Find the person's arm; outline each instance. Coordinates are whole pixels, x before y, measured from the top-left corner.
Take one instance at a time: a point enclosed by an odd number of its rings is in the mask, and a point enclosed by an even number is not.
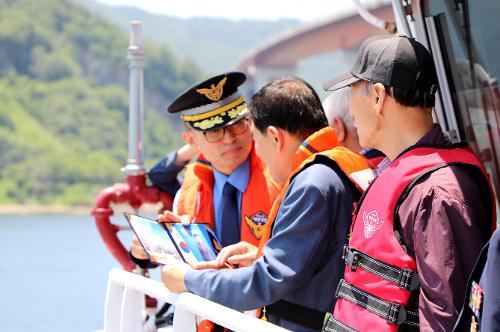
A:
[[[408,227],[413,227],[410,247],[414,248],[421,287],[419,300],[420,326],[420,331],[451,331],[456,320],[463,302],[467,278],[472,270],[475,260],[483,244],[482,236],[480,230],[484,217],[482,208],[476,204],[471,204],[471,196],[481,197],[478,189],[468,175],[459,170],[458,178],[469,178],[458,185],[453,179],[457,174],[444,169],[432,175],[430,181],[434,185],[428,186],[424,183],[412,190],[400,210],[401,220],[415,220],[414,224],[408,223]]]
[[[177,177],[177,176],[189,162],[198,152],[198,150],[188,145],[185,145],[176,151],[169,154],[152,167],[148,174],[148,176],[152,183],[164,191],[173,195],[180,189],[180,182]]]
[[[281,205],[275,222],[271,239],[267,243],[263,250],[263,256],[256,260],[252,266],[231,270],[193,270],[185,272],[184,281],[189,291],[206,298],[237,310],[248,310],[273,303],[302,286],[306,283],[320,262],[324,261],[324,254],[331,239],[332,229],[335,225],[334,215],[339,207],[344,188],[339,178],[329,167],[322,165],[313,165],[301,173],[293,180]]]
[[[498,286],[498,278],[500,275],[500,229],[497,229],[490,240],[485,267],[481,277],[480,284],[483,285],[484,298],[483,309],[481,319],[481,331],[493,331],[498,330],[500,323],[500,289]]]

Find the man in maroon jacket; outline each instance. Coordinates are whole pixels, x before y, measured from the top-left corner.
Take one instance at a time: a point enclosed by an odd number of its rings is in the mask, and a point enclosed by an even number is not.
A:
[[[325,83],[325,88],[331,91],[351,85],[351,110],[362,147],[380,149],[388,158],[379,170],[379,176],[365,193],[358,205],[349,243],[345,251],[346,268],[344,279],[337,291],[338,300],[326,330],[375,330],[396,331],[402,326],[428,331],[448,331],[452,329],[463,301],[467,277],[471,271],[476,257],[491,235],[494,204],[490,190],[487,178],[479,161],[465,144],[451,144],[444,136],[439,126],[433,123],[432,114],[437,86],[437,81],[431,56],[424,46],[409,37],[370,38],[362,44],[355,64],[349,74]]]

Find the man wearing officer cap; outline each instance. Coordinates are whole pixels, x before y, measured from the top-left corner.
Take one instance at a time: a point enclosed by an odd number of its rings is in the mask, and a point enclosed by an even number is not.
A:
[[[188,145],[170,154],[154,166],[149,173],[150,180],[157,186],[168,192],[174,191],[180,187],[176,176],[197,153],[196,160],[187,166],[181,188],[176,197],[174,205],[174,212],[168,211],[159,216],[160,221],[181,221],[185,223],[195,222],[209,224],[215,231],[223,247],[243,240],[257,245],[262,235],[262,230],[279,188],[271,179],[266,168],[255,153],[249,123],[247,105],[238,88],[246,79],[245,74],[238,72],[231,72],[212,77],[188,89],[174,100],[168,107],[168,112],[180,114],[185,126],[185,130],[182,135]],[[146,258],[139,244],[135,240],[131,252],[133,257]]]
[[[355,63],[350,73],[325,83],[325,90],[335,90],[351,85],[351,111],[362,147],[380,149],[388,158],[379,165],[380,173],[361,199],[356,209],[350,238],[344,252],[346,266],[344,279],[336,290],[337,300],[333,314],[324,329],[330,331],[395,331],[402,327],[430,331],[448,331],[452,329],[463,300],[466,282],[476,256],[491,234],[494,208],[489,182],[480,162],[465,143],[452,144],[446,139],[438,125],[433,123],[432,114],[437,86],[437,81],[431,55],[423,46],[414,40],[403,36],[388,36],[367,39],[361,46]]]
[[[375,174],[365,158],[339,145],[333,129],[329,127],[319,97],[309,84],[299,78],[285,77],[267,84],[253,96],[249,107],[256,150],[269,169],[272,176],[283,188],[272,208],[259,248],[237,244],[224,248],[219,254],[216,261],[208,262],[204,267],[221,269],[225,262],[234,263],[244,262],[247,266],[237,269],[205,270],[195,270],[182,263],[164,266],[162,270],[162,279],[167,288],[174,292],[188,291],[236,310],[250,310],[265,306],[261,311],[262,318],[292,331],[311,332],[320,330],[326,314],[333,307],[335,290],[344,270],[341,264],[342,249],[351,221],[352,207]]]

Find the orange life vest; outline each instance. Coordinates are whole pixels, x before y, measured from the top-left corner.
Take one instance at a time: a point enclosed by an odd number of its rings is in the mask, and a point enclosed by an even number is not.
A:
[[[268,219],[268,214],[277,195],[280,187],[272,180],[267,169],[263,163],[252,148],[249,156],[250,160],[250,171],[249,180],[246,191],[242,195],[241,232],[240,239],[247,242],[257,245],[262,236],[265,225]],[[215,229],[215,216],[213,202],[213,191],[214,177],[211,164],[201,154],[197,160],[188,166],[184,177],[177,209],[179,215],[187,214],[194,218],[194,221],[198,223],[206,223]]]
[[[362,193],[369,183],[374,178],[375,173],[371,168],[366,158],[339,145],[334,131],[331,127],[326,127],[309,136],[299,147],[293,160],[292,168],[293,170],[278,196],[272,208],[261,240],[259,245],[258,256],[262,256],[262,250],[269,239],[272,231],[272,227],[281,203],[291,181],[301,170],[309,164],[315,162],[318,156],[324,156],[335,162],[343,172]]]

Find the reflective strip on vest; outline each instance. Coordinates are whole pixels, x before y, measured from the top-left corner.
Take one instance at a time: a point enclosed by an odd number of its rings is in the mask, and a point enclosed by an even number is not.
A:
[[[332,316],[330,316],[327,321],[323,327],[322,332],[357,332],[359,331],[337,320]]]
[[[418,275],[416,272],[406,269],[402,269],[385,263],[357,250],[345,246],[344,249],[343,259],[351,271],[356,271],[357,267],[358,266],[382,278],[395,284],[399,287],[411,291],[417,289],[419,282]]]
[[[419,326],[418,321],[418,312],[408,310],[404,307],[398,304],[386,301],[368,293],[341,280],[339,283],[336,293],[336,297],[340,299],[345,299],[375,314],[393,324],[398,325],[405,324],[415,326]]]

